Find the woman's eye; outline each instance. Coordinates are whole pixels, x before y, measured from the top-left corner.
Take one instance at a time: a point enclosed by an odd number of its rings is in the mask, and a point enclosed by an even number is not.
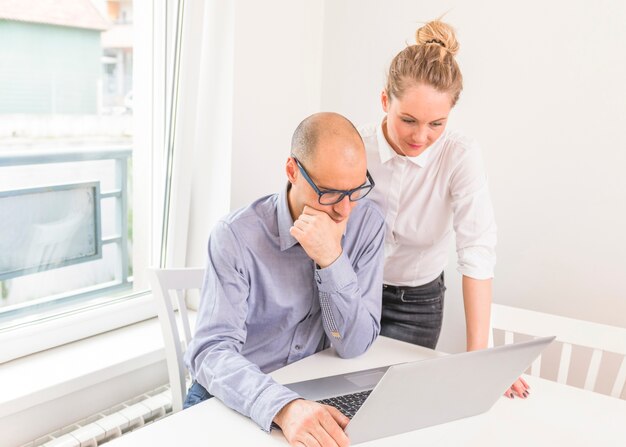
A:
[[[444,123],[439,122],[435,122],[430,124],[434,127],[438,127],[442,125]]]
[[[414,123],[414,120],[407,118],[401,118],[402,121],[406,123]]]

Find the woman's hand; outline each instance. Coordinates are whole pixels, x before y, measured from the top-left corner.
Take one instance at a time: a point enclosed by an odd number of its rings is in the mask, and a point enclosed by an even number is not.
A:
[[[509,388],[505,391],[504,396],[512,399],[515,395],[523,399],[527,398],[530,392],[529,389],[530,388],[526,381],[521,377]]]

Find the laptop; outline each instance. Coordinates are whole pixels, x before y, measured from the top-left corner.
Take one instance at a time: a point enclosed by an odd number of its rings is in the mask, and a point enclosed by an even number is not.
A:
[[[335,406],[351,419],[345,430],[352,444],[355,444],[402,433],[487,412],[510,386],[555,337],[543,337],[531,341],[501,346],[482,350],[444,356],[305,381],[284,385],[304,398]]]

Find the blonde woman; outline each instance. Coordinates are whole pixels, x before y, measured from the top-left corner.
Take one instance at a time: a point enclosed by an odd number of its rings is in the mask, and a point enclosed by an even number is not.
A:
[[[445,287],[443,271],[447,261],[449,244],[455,239],[458,258],[458,270],[461,274],[465,310],[467,350],[487,348],[492,287],[495,263],[496,227],[480,151],[476,143],[460,134],[446,128],[448,118],[462,91],[462,76],[455,58],[459,48],[453,28],[436,19],[419,28],[416,33],[416,44],[408,46],[397,54],[390,65],[386,85],[381,96],[382,106],[386,114],[381,123],[360,129],[368,154],[368,167],[377,184],[369,196],[382,207],[386,216],[386,229],[382,324],[381,334],[431,348],[436,346],[442,324]],[[504,394],[511,398],[528,396],[528,384],[521,378]]]

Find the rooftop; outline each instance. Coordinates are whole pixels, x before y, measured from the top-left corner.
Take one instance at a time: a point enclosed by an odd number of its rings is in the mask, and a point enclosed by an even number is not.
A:
[[[87,29],[99,30],[103,31],[110,27],[110,23],[98,10],[90,0],[0,0],[0,20],[7,20],[31,23],[37,23]]]

